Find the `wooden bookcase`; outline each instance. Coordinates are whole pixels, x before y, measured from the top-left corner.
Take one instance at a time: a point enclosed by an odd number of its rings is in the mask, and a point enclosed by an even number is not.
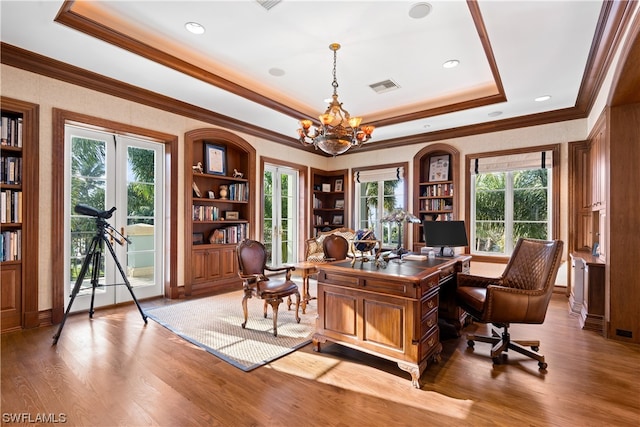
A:
[[[251,187],[255,184],[255,150],[249,143],[233,133],[218,129],[196,129],[185,134],[185,242],[185,295],[193,295],[238,289],[241,283],[238,274],[236,251],[237,244],[244,238],[252,238],[253,234],[256,189]],[[220,165],[207,169],[206,153],[223,157]],[[194,170],[193,166],[202,165],[204,173]],[[234,176],[234,171],[240,172],[242,177]],[[226,186],[226,195],[220,190]]]
[[[38,303],[38,262],[39,148],[39,105],[37,105],[1,96],[2,140],[0,150],[1,167],[0,190],[2,194],[2,206],[4,210],[0,224],[2,255],[0,262],[1,310],[1,318],[2,332],[39,326]]]
[[[348,170],[327,171],[311,168],[311,175],[312,194],[311,203],[311,211],[310,215],[311,223],[311,236],[316,236],[319,232],[348,226],[348,209],[347,188]]]
[[[458,178],[459,152],[454,148],[445,144],[433,144],[424,148],[414,156],[414,200],[413,205],[415,215],[422,219],[446,221],[458,219]],[[424,244],[424,240],[421,224],[415,224],[413,236],[413,251],[419,253]]]

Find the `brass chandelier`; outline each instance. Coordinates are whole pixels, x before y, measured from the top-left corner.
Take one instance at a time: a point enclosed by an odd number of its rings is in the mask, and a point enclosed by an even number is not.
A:
[[[306,146],[314,145],[316,149],[320,148],[324,152],[335,156],[344,153],[352,147],[358,147],[370,139],[375,126],[369,125],[360,126],[363,117],[351,117],[347,110],[342,107],[342,103],[338,101],[336,70],[337,51],[341,46],[337,43],[332,43],[329,47],[333,52],[334,56],[333,67],[333,91],[332,100],[323,114],[319,116],[320,126],[314,126],[311,120],[305,119],[300,121],[301,128],[298,129],[299,141]]]

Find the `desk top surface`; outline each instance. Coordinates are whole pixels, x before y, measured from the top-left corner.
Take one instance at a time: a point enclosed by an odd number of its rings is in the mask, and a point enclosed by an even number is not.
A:
[[[353,275],[359,275],[363,274],[372,275],[395,276],[400,277],[417,279],[428,276],[438,271],[443,268],[450,266],[458,262],[463,262],[471,256],[458,256],[447,258],[437,257],[419,261],[415,260],[411,260],[400,262],[390,260],[385,267],[376,267],[375,263],[371,262],[361,262],[357,260],[352,267],[352,260],[346,260],[318,265],[318,271],[338,272]]]

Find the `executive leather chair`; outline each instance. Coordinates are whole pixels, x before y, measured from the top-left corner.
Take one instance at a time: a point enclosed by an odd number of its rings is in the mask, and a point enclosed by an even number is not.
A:
[[[347,258],[349,249],[349,243],[344,237],[334,234],[325,237],[323,241],[323,251],[325,255],[325,261],[329,262],[334,261],[343,260]]]
[[[492,337],[472,334],[467,335],[467,345],[473,349],[475,341],[494,344],[491,353],[494,364],[500,364],[507,356],[502,353],[512,350],[537,360],[540,370],[546,370],[547,366],[544,356],[538,353],[540,341],[511,340],[508,329],[511,323],[543,324],[547,309],[553,290],[562,255],[563,242],[559,240],[549,241],[520,238],[517,243],[510,259],[502,275],[498,278],[488,278],[458,273],[456,295],[459,305],[476,320],[482,323],[491,323]]]
[[[278,309],[284,297],[296,296],[295,309],[295,319],[299,324],[300,320],[299,314],[300,298],[298,287],[295,282],[291,281],[291,271],[296,268],[292,266],[274,267],[266,266],[267,252],[263,244],[254,240],[245,239],[237,246],[237,255],[239,270],[239,275],[243,282],[244,296],[242,302],[244,317],[242,328],[246,327],[248,317],[247,300],[254,296],[264,300],[264,318],[267,318],[267,305],[271,305],[273,313],[273,335],[277,337],[277,329]],[[284,272],[286,277],[279,279],[271,279],[265,275],[265,270],[273,272]]]

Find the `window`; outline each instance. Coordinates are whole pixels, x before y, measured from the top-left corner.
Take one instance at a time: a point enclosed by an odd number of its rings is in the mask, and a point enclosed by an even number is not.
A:
[[[381,224],[379,219],[396,209],[406,209],[407,202],[406,189],[406,181],[404,177],[405,166],[395,166],[372,170],[354,170],[355,210],[355,223],[357,229],[369,229],[373,230],[377,239],[381,240],[382,246],[388,248],[394,248],[398,246],[400,236],[398,223],[389,223]]]
[[[502,256],[510,256],[518,239],[522,237],[549,240],[554,238],[554,209],[557,209],[557,202],[554,198],[554,175],[553,158],[557,151],[539,151],[534,152],[499,155],[472,159],[470,175],[470,215],[471,253],[477,255]]]

